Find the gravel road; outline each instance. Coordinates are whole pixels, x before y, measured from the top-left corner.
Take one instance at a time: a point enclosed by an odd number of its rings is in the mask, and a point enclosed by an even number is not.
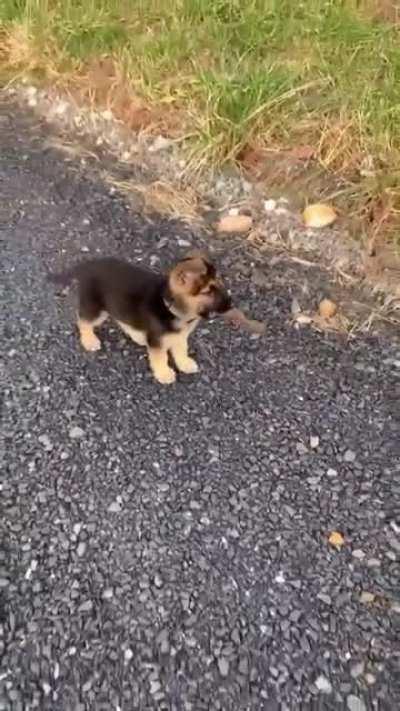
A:
[[[2,407],[2,471],[0,482],[0,711],[164,711],[314,710],[393,711],[400,706],[400,408],[400,344],[388,337],[352,340],[293,327],[290,321],[290,282],[282,265],[263,264],[267,286],[256,285],[249,277],[250,257],[237,243],[220,241],[215,256],[236,298],[269,325],[265,337],[253,337],[214,321],[196,331],[192,346],[202,370],[198,376],[182,376],[173,388],[162,388],[151,378],[143,353],[116,330],[104,327],[104,350],[98,354],[83,354],[76,341],[72,294],[58,295],[46,280],[47,269],[59,269],[86,254],[118,254],[160,269],[201,239],[177,222],[134,214],[88,167],[45,148],[46,128],[24,112],[4,102],[0,107],[0,183]],[[344,546],[336,548],[327,541],[335,530],[343,536]]]

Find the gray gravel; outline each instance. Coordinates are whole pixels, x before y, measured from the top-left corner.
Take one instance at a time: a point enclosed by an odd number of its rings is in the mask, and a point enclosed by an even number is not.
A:
[[[135,215],[81,163],[67,162],[44,147],[45,128],[4,103],[0,110],[0,182],[2,405],[2,457],[0,536],[0,711],[130,711],[156,709],[203,711],[340,709],[392,711],[400,705],[400,564],[399,406],[400,346],[394,339],[353,340],[295,329],[290,322],[293,280],[281,265],[261,265],[268,278],[264,288],[252,283],[251,254],[233,242],[218,243],[217,258],[237,299],[268,324],[267,334],[260,339],[213,322],[202,327],[192,344],[202,369],[199,377],[183,377],[169,390],[152,381],[143,354],[116,330],[104,330],[104,351],[94,356],[80,351],[74,330],[72,296],[56,295],[44,275],[84,254],[117,254],[158,266],[166,265],[189,244],[201,245],[201,239],[178,223]],[[327,543],[330,532],[339,530],[346,542],[340,551]]]

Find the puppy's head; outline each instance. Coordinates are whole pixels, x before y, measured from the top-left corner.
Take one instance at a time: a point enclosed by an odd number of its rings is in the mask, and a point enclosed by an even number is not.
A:
[[[174,267],[169,274],[168,280],[169,292],[177,308],[184,313],[193,317],[202,317],[206,318],[213,313],[223,313],[231,309],[231,300],[227,291],[217,276],[215,267],[206,256],[200,253],[191,253]]]

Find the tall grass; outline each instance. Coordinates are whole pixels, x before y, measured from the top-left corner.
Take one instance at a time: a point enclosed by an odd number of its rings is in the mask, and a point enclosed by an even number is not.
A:
[[[13,52],[3,51],[3,65],[15,72],[28,67],[37,74],[66,76],[79,73],[92,58],[107,55],[114,57],[124,79],[135,91],[150,100],[175,106],[187,116],[191,132],[210,158],[219,162],[235,157],[247,142],[287,146],[297,142],[313,144],[326,168],[358,173],[366,156],[371,156],[390,176],[390,191],[397,191],[400,142],[400,34],[398,24],[375,19],[374,0],[232,0],[1,0],[0,21],[6,47],[13,45]],[[18,56],[18,39],[24,46]]]

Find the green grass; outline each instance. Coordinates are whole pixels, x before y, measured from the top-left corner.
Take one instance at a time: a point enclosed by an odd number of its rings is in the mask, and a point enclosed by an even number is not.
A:
[[[22,27],[37,58],[34,68],[43,73],[49,60],[60,73],[75,73],[90,59],[106,54],[115,57],[132,87],[146,98],[174,106],[188,116],[187,123],[197,142],[210,158],[220,162],[232,158],[248,142],[287,146],[304,142],[316,146],[321,160],[329,169],[356,172],[365,155],[373,155],[390,175],[396,175],[400,147],[400,30],[395,25],[375,20],[371,11],[372,0],[226,0],[3,0],[0,4],[0,23],[6,35],[12,36]],[[30,52],[21,52],[21,66]],[[13,57],[14,70],[23,69]],[[397,188],[400,177],[390,181]]]

